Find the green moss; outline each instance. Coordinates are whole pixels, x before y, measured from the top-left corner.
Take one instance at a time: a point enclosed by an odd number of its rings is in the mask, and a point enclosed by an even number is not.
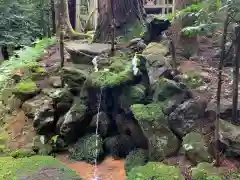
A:
[[[181,174],[181,172],[179,168],[173,166],[169,166],[162,163],[150,162],[143,166],[136,167],[132,169],[127,177],[127,180],[146,180],[150,179],[159,180],[184,180],[184,178]]]
[[[78,69],[73,67],[65,67],[63,68],[62,68],[61,72],[63,80],[70,88],[81,87],[87,78],[88,76],[87,72],[86,72],[83,70]]]
[[[129,67],[122,71],[117,73],[108,71],[104,71],[94,72],[91,74],[92,84],[95,87],[114,87],[122,85],[129,81],[133,80],[134,76],[131,69]]]
[[[126,69],[126,64],[130,64],[128,63],[132,60],[130,59],[134,56],[132,54],[124,53],[119,53],[121,54],[111,57],[110,56],[111,65],[109,66],[109,70],[112,72],[118,73],[119,72],[124,71],[125,67]]]
[[[37,93],[40,89],[38,88],[36,83],[33,81],[29,80],[27,81],[23,81],[17,84],[14,88],[14,93],[17,94],[33,94]]]
[[[19,149],[14,151],[13,150],[10,154],[10,156],[12,156],[14,158],[19,158],[30,157],[34,155],[36,155],[36,153],[31,150],[33,149]]]
[[[160,78],[155,84],[153,88],[154,89],[153,98],[153,99],[155,102],[160,101],[164,101],[169,98],[177,94],[179,94],[183,92],[180,87],[175,81],[169,80],[165,78]]]
[[[204,84],[204,80],[202,76],[198,73],[194,72],[188,72],[190,73],[186,73],[183,77],[183,83],[187,85],[188,87],[192,88],[196,88]]]
[[[151,122],[157,124],[165,122],[165,118],[163,113],[162,110],[163,104],[161,103],[153,103],[151,104],[144,105],[142,104],[135,104],[131,106],[131,109],[135,117],[138,121],[144,121]]]
[[[63,175],[61,176],[63,177],[58,177],[62,180],[66,179],[73,180],[81,180],[81,178],[78,178],[77,174],[63,165],[60,161],[49,156],[32,156],[34,157],[26,158],[21,158],[17,159],[10,157],[1,157],[0,160],[0,164],[4,165],[0,167],[0,180],[16,180],[20,178],[21,177],[25,177],[33,175],[39,171],[44,168],[56,168],[63,169],[65,170]],[[51,176],[50,173],[49,176]]]
[[[135,86],[127,87],[123,89],[123,92],[120,98],[122,108],[123,107],[127,107],[127,108],[132,105],[134,104],[141,103],[145,100],[145,96],[146,92],[145,94],[146,88],[142,85],[137,85]]]
[[[186,154],[190,160],[194,163],[207,162],[211,162],[212,160],[212,158],[208,151],[208,149],[206,143],[205,143],[203,138],[201,134],[194,132],[192,132],[183,137],[183,147],[186,153]]]
[[[145,165],[147,163],[148,159],[148,158],[145,151],[140,149],[133,151],[129,153],[129,156],[128,154],[125,160],[125,169],[127,173],[131,171],[134,167],[141,166]]]
[[[99,158],[103,153],[103,142],[101,137],[94,134],[89,134],[91,135],[87,135],[79,139],[78,141],[73,147],[70,151],[71,155],[71,159],[72,158],[79,161],[85,161],[93,164],[96,158],[100,159]],[[98,146],[96,146],[96,138],[98,142]],[[97,155],[96,153],[97,150]]]
[[[224,173],[224,171],[219,168],[214,167],[212,164],[208,163],[200,163],[196,166],[198,167],[192,168],[192,176],[193,180],[212,180],[212,179],[216,180],[220,180],[222,176]]]

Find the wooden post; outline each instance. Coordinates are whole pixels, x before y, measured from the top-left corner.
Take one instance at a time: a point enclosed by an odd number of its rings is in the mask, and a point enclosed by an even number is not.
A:
[[[172,56],[172,65],[174,70],[178,69],[177,68],[177,64],[176,60],[177,62],[176,57],[176,50],[173,40],[170,40],[170,45]]]
[[[240,52],[240,25],[237,25],[237,27],[235,29],[236,38],[235,43],[236,43],[235,52],[235,56],[233,72],[233,96],[232,98],[233,102],[232,119],[234,122],[238,122],[238,92],[239,74],[239,70]]]
[[[220,110],[220,104],[221,96],[222,78],[222,72],[225,55],[225,46],[227,33],[227,29],[229,24],[229,14],[227,14],[226,20],[225,20],[223,33],[222,37],[221,48],[221,53],[219,65],[218,70],[218,78],[217,95],[216,93],[217,99],[217,108],[216,112],[215,129],[215,155],[216,161],[215,165],[218,166],[220,165],[220,161],[219,146],[219,128]]]

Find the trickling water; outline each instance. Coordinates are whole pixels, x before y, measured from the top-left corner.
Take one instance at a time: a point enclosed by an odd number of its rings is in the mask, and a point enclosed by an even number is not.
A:
[[[97,136],[100,134],[98,134],[99,120],[99,115],[101,103],[102,91],[102,87],[100,90],[100,94],[99,101],[97,109],[97,114],[96,129],[95,133],[96,137],[96,145],[95,158],[94,171],[94,175],[92,180],[100,180],[100,178],[97,174],[98,170],[97,163],[98,158],[97,160],[98,152],[98,142],[99,144]],[[95,72],[98,72],[98,62],[99,56],[95,56],[92,61],[92,64],[93,62]]]
[[[98,72],[98,62],[99,56],[95,56],[92,61],[94,68],[95,72]]]
[[[138,58],[136,52],[135,55],[132,60],[132,68],[134,75],[137,75],[138,71],[139,70],[137,66],[138,64]]]
[[[99,152],[97,151],[99,151],[98,146],[98,142],[99,144],[97,136],[100,134],[98,134],[99,124],[99,114],[101,105],[102,89],[101,87],[100,91],[99,104],[98,102],[97,113],[96,128],[95,134],[96,136],[96,146],[95,157],[94,172],[94,176],[92,180],[99,180],[101,179],[97,174],[98,169],[97,164],[97,159],[98,161],[97,157]]]

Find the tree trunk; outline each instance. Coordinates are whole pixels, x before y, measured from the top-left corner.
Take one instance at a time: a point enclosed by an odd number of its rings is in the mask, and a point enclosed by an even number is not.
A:
[[[67,37],[71,39],[78,39],[89,38],[90,36],[83,33],[81,33],[75,32],[71,24],[69,15],[68,0],[57,0],[59,1],[55,1],[55,8],[56,18],[57,16],[56,22],[57,36],[59,36],[60,32],[59,33],[60,27],[59,25],[61,20],[57,18],[61,16],[59,16],[59,13],[61,13],[61,2],[63,6],[63,11],[61,17],[64,19],[62,19],[64,26],[65,37]]]
[[[111,34],[112,30],[111,26],[114,25],[115,31],[115,36],[125,36],[124,28],[135,25],[138,23],[142,24],[145,13],[142,0],[99,0],[98,3],[98,15],[97,26],[93,42],[110,42],[111,40]]]
[[[232,119],[234,122],[239,123],[238,120],[238,91],[239,77],[239,73],[240,49],[240,27],[239,25],[235,28],[236,38],[236,50],[235,48],[236,53],[234,63],[233,80],[233,104]]]

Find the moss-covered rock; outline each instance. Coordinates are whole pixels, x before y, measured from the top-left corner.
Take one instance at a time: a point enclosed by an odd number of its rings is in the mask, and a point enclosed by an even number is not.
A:
[[[14,87],[13,92],[17,97],[23,101],[24,101],[32,97],[40,92],[39,86],[38,88],[37,85],[34,81],[28,80],[24,81],[23,81],[19,83]]]
[[[156,67],[160,67],[166,65],[164,64],[169,64],[168,59],[164,56],[166,56],[169,50],[168,49],[168,44],[163,42],[159,43],[153,42],[154,43],[150,43],[143,52],[142,55],[147,59],[147,63],[151,66]]]
[[[163,104],[149,104],[148,105],[136,104],[132,106],[131,107],[133,113],[143,131],[149,142],[149,156],[150,160],[158,160],[156,161],[162,160],[162,159],[175,153],[178,149],[180,144],[178,138],[169,130],[167,122],[162,111],[162,108]]]
[[[128,108],[132,105],[135,104],[141,103],[144,102],[146,93],[146,88],[142,85],[134,85],[136,86],[125,87],[127,88],[123,89],[123,93],[121,95],[120,100],[121,106],[123,109]]]
[[[9,154],[14,158],[19,158],[30,157],[34,155],[36,155],[36,153],[31,149],[20,149],[13,151]]]
[[[187,157],[194,163],[207,162],[211,162],[212,158],[208,151],[208,149],[206,143],[205,143],[203,138],[201,134],[194,132],[187,134],[184,138],[183,136],[183,141],[182,145],[185,151]]]
[[[91,121],[91,117],[88,117],[87,112],[87,107],[79,102],[74,102],[73,105],[63,118],[63,121],[60,126],[60,134],[67,143],[71,143],[76,141],[79,137],[83,136],[87,129],[87,128]]]
[[[64,67],[61,72],[64,83],[66,83],[69,87],[71,90],[80,92],[81,88],[81,87],[84,83],[87,78],[88,77],[87,72],[83,71],[84,70],[77,69],[73,67]]]
[[[35,116],[33,120],[33,126],[36,130],[39,135],[48,135],[53,133],[51,132],[54,132],[55,127],[54,110],[52,106],[50,105],[45,105],[36,110]]]
[[[190,72],[185,74],[184,73],[182,80],[185,85],[190,88],[194,89],[203,85],[204,83],[204,78],[198,73],[194,72]]]
[[[52,145],[46,142],[42,142],[41,140],[41,136],[36,136],[33,141],[33,145],[32,147],[33,151],[40,155],[49,155],[53,152],[53,148]]]
[[[122,71],[117,73],[108,71],[102,71],[94,72],[91,74],[92,84],[93,87],[99,87],[103,88],[106,87],[110,87],[110,88],[123,85],[134,80],[134,76],[132,71],[129,67]]]
[[[39,65],[35,65],[35,66],[30,67],[29,72],[30,70],[30,75],[32,78],[33,79],[37,79],[44,76],[48,74],[48,72],[46,68]]]
[[[71,159],[72,158],[79,161],[85,161],[92,164],[94,163],[96,158],[97,158],[98,161],[103,154],[103,142],[101,137],[94,134],[89,134],[79,139],[77,142],[70,151],[71,155]],[[97,141],[97,146],[96,144]]]
[[[236,156],[240,155],[240,138],[239,140],[240,134],[240,127],[233,124],[225,120],[221,120],[219,121],[220,127],[220,134],[222,138],[223,142],[227,142],[225,144],[227,147],[227,152],[231,154]]]
[[[183,91],[179,84],[174,81],[164,78],[160,78],[153,86],[153,100],[157,102],[158,101],[163,101],[173,96],[178,94],[183,93]]]
[[[27,180],[32,180],[36,179],[47,180],[51,179],[54,180],[66,180],[64,179],[73,180],[83,180],[76,173],[69,169],[65,166],[59,161],[49,156],[35,156],[31,157],[25,158],[20,158],[16,159],[11,157],[1,157],[0,160],[0,164],[4,165],[0,168],[0,180],[12,180],[16,179]]]
[[[146,151],[141,149],[136,149],[138,150],[132,151],[126,156],[125,163],[125,169],[128,174],[133,168],[138,166],[142,166],[146,164],[148,160],[148,157]]]
[[[61,88],[55,89],[56,88],[52,88],[48,89],[44,89],[43,92],[49,96],[52,100],[55,107],[55,111],[59,118],[62,114],[63,115],[71,108],[74,98],[73,99],[73,94],[65,88]]]
[[[223,169],[214,167],[213,164],[208,163],[204,162],[205,163],[199,163],[197,166],[197,167],[192,168],[192,176],[193,180],[221,180],[223,176],[224,172],[224,170]]]
[[[182,137],[186,135],[188,133],[192,132],[193,130],[198,128],[198,123],[204,115],[205,110],[205,106],[201,102],[194,99],[188,99],[177,107],[169,114],[168,119],[168,123],[172,131],[180,137]]]
[[[127,180],[146,180],[150,179],[159,180],[184,180],[184,177],[183,177],[179,168],[173,166],[169,166],[162,163],[148,162],[145,166],[141,166],[133,168],[129,173],[127,177]]]
[[[131,109],[133,113],[135,118],[137,119],[139,123],[142,127],[142,129],[145,124],[146,126],[146,123],[151,123],[151,125],[155,125],[156,126],[160,125],[165,124],[167,123],[164,115],[162,111],[164,104],[160,103],[153,103],[145,105],[141,104],[135,104],[131,106]]]
[[[52,99],[46,95],[45,95],[41,93],[40,94],[24,102],[21,107],[25,114],[26,115],[30,118],[34,118],[35,115],[39,108],[43,107],[46,104],[52,104]]]

